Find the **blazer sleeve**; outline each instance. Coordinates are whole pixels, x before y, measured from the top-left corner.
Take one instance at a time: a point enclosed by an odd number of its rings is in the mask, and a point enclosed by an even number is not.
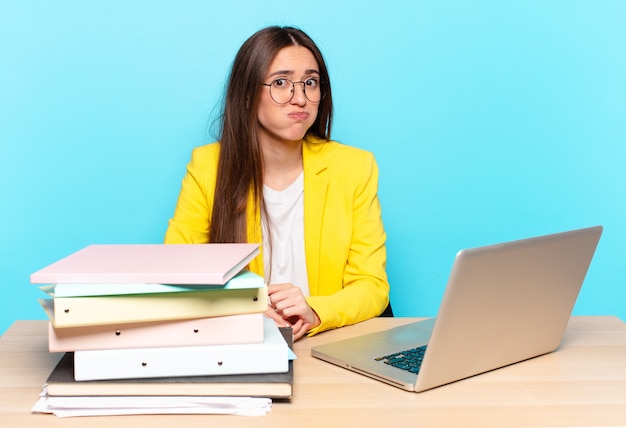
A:
[[[164,240],[165,244],[195,244],[208,242],[209,224],[212,213],[212,208],[219,151],[219,145],[214,143],[200,147],[194,149],[184,177],[173,217],[169,221]]]
[[[373,154],[359,150],[356,157],[353,152],[340,168],[335,169],[340,171],[329,178],[329,188],[320,248],[321,254],[319,284],[317,284],[318,293],[309,297],[308,302],[318,315],[321,321],[321,325],[311,330],[309,336],[322,331],[366,320],[381,314],[389,302],[389,285],[386,270],[386,235],[383,226],[381,208],[378,196],[378,168]],[[341,197],[332,196],[341,192]]]

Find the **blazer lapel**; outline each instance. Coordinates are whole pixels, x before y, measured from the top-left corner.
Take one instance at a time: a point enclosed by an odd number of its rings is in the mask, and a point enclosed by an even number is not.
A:
[[[314,295],[318,294],[319,275],[320,247],[321,234],[325,211],[326,195],[328,185],[327,166],[323,152],[324,142],[308,142],[306,139],[303,148],[304,192],[304,233],[306,258],[310,293]]]
[[[257,243],[262,244],[262,233],[261,218],[259,210],[255,208],[252,192],[250,192],[247,203],[247,242],[252,243]],[[264,276],[263,245],[261,245],[260,252],[249,264],[248,268],[259,275]]]

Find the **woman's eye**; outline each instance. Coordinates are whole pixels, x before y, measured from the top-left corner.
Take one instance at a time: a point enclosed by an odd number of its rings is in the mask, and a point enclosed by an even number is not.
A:
[[[282,79],[278,79],[274,80],[273,85],[274,86],[278,88],[282,88],[286,86],[287,86],[287,81],[288,80],[280,78]]]
[[[305,81],[305,85],[308,87],[313,88],[317,87],[319,83],[318,79],[312,78],[310,78]]]

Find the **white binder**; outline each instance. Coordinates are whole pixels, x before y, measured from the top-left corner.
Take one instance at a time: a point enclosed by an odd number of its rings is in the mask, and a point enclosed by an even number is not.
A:
[[[264,318],[264,339],[263,343],[182,347],[146,348],[76,351],[74,365],[75,377],[76,381],[167,377],[269,373],[284,373],[288,371],[289,355],[289,348],[273,320]]]

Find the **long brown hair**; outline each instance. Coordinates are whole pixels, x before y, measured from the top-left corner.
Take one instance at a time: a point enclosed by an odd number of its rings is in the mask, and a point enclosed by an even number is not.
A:
[[[310,37],[297,28],[273,26],[260,30],[245,41],[238,52],[233,63],[227,86],[221,119],[220,142],[220,152],[215,192],[209,237],[209,242],[247,242],[247,231],[246,216],[248,199],[251,191],[256,210],[261,209],[263,178],[263,159],[258,137],[259,129],[257,118],[261,86],[271,63],[280,49],[290,46],[303,46],[312,53],[318,64],[322,84],[323,97],[319,105],[317,118],[307,133],[326,140],[330,139],[332,116],[332,99],[328,72],[321,52]]]

